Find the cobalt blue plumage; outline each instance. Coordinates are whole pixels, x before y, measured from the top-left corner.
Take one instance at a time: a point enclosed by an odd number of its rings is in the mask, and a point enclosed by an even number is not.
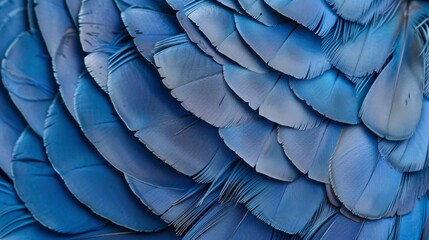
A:
[[[0,58],[2,62],[0,88],[0,237],[4,239],[259,239],[263,240],[304,239],[428,239],[429,225],[428,199],[429,181],[428,93],[429,89],[429,3],[423,0],[56,0],[0,0]]]

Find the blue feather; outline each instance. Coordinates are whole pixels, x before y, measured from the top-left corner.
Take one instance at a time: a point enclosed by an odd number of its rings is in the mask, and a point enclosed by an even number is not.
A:
[[[109,66],[109,78],[108,82],[109,94],[116,110],[121,118],[131,131],[137,131],[136,136],[157,156],[179,171],[189,176],[193,176],[201,181],[212,181],[225,167],[235,160],[236,156],[225,146],[217,133],[217,129],[205,123],[186,111],[171,96],[167,89],[163,86],[158,74],[151,64],[140,57],[139,53],[131,45],[124,48],[110,59]]]
[[[109,234],[102,234],[90,236],[88,236],[89,239],[96,240],[121,240],[125,239],[130,240],[142,240],[140,239],[149,240],[160,240],[158,239],[167,240],[179,240],[180,238],[171,230],[162,230],[164,231],[159,231],[151,233],[147,233],[125,232],[117,232]]]
[[[147,209],[143,207],[129,189],[123,175],[119,172],[113,169],[82,135],[79,128],[73,121],[58,96],[51,105],[46,122],[46,129],[44,133],[44,142],[48,157],[55,170],[60,174],[69,189],[79,201],[90,207],[93,211],[119,225],[138,230],[153,231],[164,227],[164,224]]]
[[[8,48],[14,41],[18,35],[28,29],[28,24],[26,16],[26,12],[24,8],[18,8],[13,10],[8,14],[0,15],[1,16],[6,16],[1,20],[0,29],[0,36],[2,40],[0,46],[0,54],[2,60]],[[7,1],[3,3],[11,3]],[[4,8],[0,7],[0,11]]]
[[[216,1],[229,8],[236,11],[237,12],[241,14],[245,14],[245,10],[243,9],[238,1],[239,0],[216,0]]]
[[[291,237],[282,232],[275,230],[248,212],[244,207],[238,206],[234,206],[230,204],[214,205],[186,234],[183,239],[189,240],[204,239],[208,240],[227,239],[241,240],[252,239],[268,239],[275,240],[288,239]]]
[[[429,214],[428,197],[424,196],[417,202],[416,206],[413,211],[406,215],[400,218],[398,228],[397,239],[424,239],[422,234],[426,223],[427,225]]]
[[[244,164],[238,164],[226,182],[222,191],[222,200],[228,200],[235,199],[244,204],[257,217],[276,229],[290,234],[294,234],[305,230],[305,226],[315,221],[321,211],[327,206],[324,191],[323,185],[310,180],[305,177],[302,177],[290,183],[280,181],[268,178],[254,172],[251,168]]]
[[[285,17],[280,14],[267,5],[264,1],[265,0],[238,0],[239,3],[244,11],[256,20],[268,26],[271,26],[276,25],[284,21],[285,21]]]
[[[65,2],[67,6],[68,11],[76,27],[78,26],[78,17],[79,13],[82,3],[82,1],[70,0],[65,0]]]
[[[292,90],[297,97],[305,101],[310,106],[321,114],[331,119],[341,122],[351,124],[356,124],[360,122],[359,113],[360,108],[368,89],[366,87],[359,91],[356,90],[355,85],[348,80],[345,76],[338,71],[334,70],[330,70],[322,75],[313,79],[306,80],[302,80],[290,78],[289,82]]]
[[[241,98],[248,103],[254,109],[259,109],[259,115],[281,125],[302,129],[307,129],[316,127],[323,121],[323,117],[309,107],[302,101],[295,96],[291,90],[288,83],[290,77],[275,71],[263,74],[256,73],[235,65],[226,65],[223,67],[225,80],[231,89]]]
[[[213,46],[220,52],[232,60],[244,67],[260,73],[269,71],[266,65],[259,57],[254,55],[252,51],[243,40],[240,36],[235,26],[234,13],[225,8],[212,2],[206,1],[202,1],[190,5],[186,7],[185,12],[189,19],[196,24],[203,33],[210,41]]]
[[[284,154],[280,145],[277,141],[277,125],[270,122],[262,118],[259,118],[251,122],[226,128],[219,129],[219,133],[229,148],[233,150],[248,164],[256,169],[256,171],[273,178],[285,181],[292,181],[299,177],[299,173],[290,161]]]
[[[75,28],[68,28],[64,33],[59,46],[53,58],[53,63],[54,75],[56,79],[59,86],[59,91],[64,102],[68,110],[75,119],[76,117],[75,111],[74,109],[73,98],[79,77],[85,70],[85,67],[83,63],[83,52],[79,40],[79,36]]]
[[[56,0],[34,0],[35,4],[35,12],[39,28],[42,35],[50,56],[53,58],[60,44],[66,29],[75,26],[69,14],[66,4],[63,0],[60,1]]]
[[[271,27],[265,26],[246,17],[235,14],[235,21],[239,33],[247,44],[270,66],[275,69],[286,74],[299,78],[312,78],[320,75],[332,67],[322,50],[321,43],[321,39],[316,35],[307,29],[292,21],[287,21],[281,24]],[[268,43],[267,38],[271,40]]]
[[[183,107],[205,121],[217,127],[226,127],[241,124],[249,121],[254,118],[254,114],[229,88],[226,84],[223,77],[222,66],[218,64],[203,53],[185,37],[180,38],[174,37],[174,44],[165,46],[165,48],[155,54],[155,63],[166,87],[170,89],[172,94],[177,100],[181,102]],[[190,57],[182,59],[185,54]],[[163,44],[159,42],[159,47],[162,48]],[[189,69],[195,69],[195,71],[186,71]],[[164,42],[168,44],[169,38]]]
[[[14,150],[12,164],[14,185],[19,197],[25,202],[26,206],[37,220],[48,228],[64,233],[73,234],[94,231],[104,228],[109,224],[106,221],[96,216],[87,208],[75,199],[65,186],[60,177],[54,170],[47,159],[42,140],[30,128],[26,128],[18,140]],[[109,229],[104,230],[109,231]]]
[[[155,45],[155,43],[159,41],[180,33],[181,31],[180,27],[174,15],[167,14],[162,12],[140,8],[131,8],[124,11],[121,15],[124,23],[130,35],[134,38],[134,42],[137,48],[144,57],[150,61],[153,59],[153,52]]]
[[[390,141],[383,139],[377,144],[380,152],[394,167],[400,171],[409,172],[422,170],[424,168],[428,167],[429,163],[429,99],[424,99],[422,112],[422,116],[414,134],[408,139],[400,142]]]
[[[356,35],[349,39],[348,39],[343,36],[339,38],[337,36],[337,32],[333,30],[323,39],[322,46],[332,64],[341,71],[350,76],[360,77],[368,75],[374,72],[379,72],[384,66],[386,61],[392,52],[399,32],[402,17],[400,13],[398,13],[389,21],[381,25],[372,25],[360,30]],[[373,53],[377,51],[377,55]]]
[[[120,10],[122,12],[130,8],[140,8],[152,10],[166,13],[170,13],[172,9],[171,9],[166,0],[114,0],[117,6]]]
[[[328,33],[330,29],[334,26],[337,21],[338,17],[330,8],[326,3],[325,0],[265,0],[266,3],[281,14],[294,20],[308,28],[315,31],[318,35],[322,36]]]
[[[93,52],[99,50],[99,48],[109,45],[112,41],[120,32],[123,27],[123,24],[121,20],[119,11],[116,6],[113,0],[87,0],[82,2],[81,9],[79,15],[79,30],[82,47],[85,52]]]
[[[51,68],[51,61],[39,33],[35,31],[21,33],[19,36],[9,48],[2,63],[2,80],[4,85],[8,91],[11,98],[29,124],[38,135],[41,136],[44,128],[44,121],[50,104],[57,91]],[[31,52],[27,51],[31,48]]]
[[[329,183],[329,160],[333,153],[341,133],[342,126],[330,121],[325,121],[319,126],[315,128],[307,130],[300,130],[284,127],[280,127],[278,131],[278,140],[282,145],[285,153],[296,167],[302,172],[308,174],[310,178],[320,182]]]
[[[401,24],[401,32],[396,43],[394,55],[390,61],[377,78],[366,96],[362,106],[360,115],[365,125],[378,135],[391,140],[403,140],[409,138],[413,133],[416,128],[420,118],[422,106],[424,79],[424,68],[423,59],[420,55],[422,50],[422,46],[421,41],[415,29],[415,25],[418,18],[423,14],[429,10],[429,4],[419,2],[418,8],[409,8],[406,6],[402,6],[401,11],[405,14]]]

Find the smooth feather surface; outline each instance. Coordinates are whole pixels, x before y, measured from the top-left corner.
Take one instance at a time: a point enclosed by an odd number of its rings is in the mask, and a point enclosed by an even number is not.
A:
[[[90,144],[81,133],[77,124],[75,124],[65,108],[61,100],[57,97],[51,106],[46,121],[46,128],[44,136],[44,142],[48,157],[55,170],[59,173],[68,188],[74,195],[77,199],[92,209],[93,211],[119,225],[133,229],[151,231],[160,229],[164,226],[163,222],[154,216],[149,210],[142,207],[138,200],[128,188],[123,175],[111,167],[102,157]]]

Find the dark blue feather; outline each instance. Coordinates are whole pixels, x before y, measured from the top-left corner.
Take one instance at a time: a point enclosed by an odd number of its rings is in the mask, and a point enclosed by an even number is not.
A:
[[[283,15],[290,18],[307,27],[311,30],[315,30],[317,34],[322,36],[328,33],[330,29],[334,26],[337,21],[337,16],[330,8],[326,3],[325,0],[265,0],[266,3],[274,9]]]
[[[265,26],[246,17],[235,14],[235,21],[239,33],[247,44],[271,67],[286,74],[299,78],[313,78],[318,76],[332,67],[322,50],[320,37],[319,37],[309,30],[292,21],[286,21],[281,24],[276,25],[272,27]],[[268,43],[267,38],[271,40]]]
[[[408,214],[400,218],[398,227],[397,239],[423,239],[423,231],[428,221],[429,211],[429,205],[428,196],[426,195],[419,200],[416,205],[414,209]]]
[[[420,118],[422,106],[424,79],[424,66],[421,54],[423,46],[415,27],[417,21],[420,16],[429,10],[428,3],[419,2],[417,7],[402,6],[401,10],[404,15],[401,24],[401,32],[395,46],[395,51],[391,60],[376,79],[364,100],[361,111],[361,117],[366,126],[381,137],[391,140],[403,140],[409,138],[413,133],[416,128]]]
[[[253,52],[247,45],[240,36],[235,26],[234,14],[229,10],[213,2],[205,1],[201,1],[190,5],[186,7],[185,12],[191,21],[194,22],[203,33],[210,41],[213,46],[220,52],[232,60],[244,67],[260,73],[269,71],[266,65],[258,56],[257,58]]]
[[[282,145],[285,153],[296,167],[302,172],[307,174],[312,179],[329,184],[329,161],[334,151],[341,132],[342,126],[332,121],[325,121],[319,126],[315,128],[307,130],[300,130],[284,127],[280,127],[278,131],[278,140]]]
[[[82,1],[80,0],[65,0],[66,6],[67,4],[68,11],[76,27],[78,26],[78,22],[79,12],[81,7]]]
[[[86,232],[96,231],[107,226],[108,222],[93,214],[90,209],[78,202],[68,190],[59,176],[54,170],[47,159],[42,140],[28,127],[20,136],[14,149],[12,164],[14,185],[18,195],[25,203],[26,206],[35,218],[46,227],[63,233],[74,234]],[[105,231],[108,232],[112,230],[106,228]]]
[[[167,89],[163,86],[158,74],[151,64],[143,59],[132,45],[124,48],[110,59],[108,84],[110,97],[117,112],[130,130],[137,131],[136,136],[157,156],[179,171],[187,175],[192,176],[202,181],[212,181],[227,165],[237,158],[223,143],[217,133],[217,129],[205,123],[186,111],[171,96]]]
[[[378,143],[378,147],[381,154],[398,170],[408,172],[421,170],[429,165],[429,99],[424,99],[421,119],[413,135],[409,139],[402,141],[390,141],[383,139]]]
[[[259,115],[281,125],[302,129],[313,128],[317,126],[323,121],[323,117],[309,107],[302,101],[295,96],[291,90],[288,82],[290,77],[275,71],[263,74],[256,73],[235,65],[226,65],[223,67],[225,80],[230,88],[241,98],[248,103],[254,109],[259,109]]]
[[[143,56],[151,62],[153,59],[153,52],[155,45],[155,43],[159,41],[180,33],[181,29],[174,15],[142,8],[131,8],[124,11],[121,15],[124,23],[129,33],[134,39],[134,44]]]
[[[245,162],[256,169],[256,171],[273,178],[285,181],[292,181],[299,177],[299,173],[290,161],[284,154],[280,145],[277,141],[277,125],[262,118],[259,118],[254,121],[231,127],[219,129],[220,135],[229,148],[236,152]]]
[[[117,6],[120,10],[122,12],[123,12],[129,8],[140,8],[152,10],[167,13],[171,13],[172,11],[166,0],[114,0]]]
[[[91,145],[81,133],[77,124],[75,124],[65,108],[61,100],[57,97],[51,106],[46,121],[46,129],[44,133],[44,142],[48,157],[55,170],[60,174],[69,190],[75,195],[77,199],[89,207],[95,212],[119,225],[125,226],[132,229],[150,231],[157,230],[165,226],[163,223],[147,209],[140,204],[137,198],[129,189],[123,175],[119,172],[113,169]]]
[[[124,240],[122,239],[131,240],[142,240],[140,239],[149,240],[160,240],[158,239],[167,240],[179,240],[180,238],[176,235],[174,231],[170,230],[162,230],[164,231],[159,231],[151,233],[147,233],[125,232],[119,232],[108,234],[102,234],[89,236],[86,238],[93,240]]]
[[[49,106],[57,91],[51,68],[51,60],[40,35],[37,31],[21,33],[19,36],[9,48],[2,63],[2,80],[4,85],[8,91],[11,98],[31,127],[40,136],[43,134],[44,122]],[[31,48],[31,52],[27,51]]]
[[[356,124],[360,122],[359,113],[361,105],[368,90],[368,86],[358,91],[355,85],[351,82],[342,74],[336,70],[330,70],[322,75],[313,79],[306,80],[302,80],[290,78],[289,82],[292,90],[298,98],[302,99],[310,106],[321,114],[331,119],[341,122],[351,124]]]
[[[166,87],[170,89],[172,94],[177,100],[181,102],[183,107],[205,121],[217,127],[225,127],[242,124],[251,120],[254,118],[254,114],[229,88],[226,84],[223,77],[222,66],[218,64],[202,52],[184,36],[180,38],[174,37],[174,44],[169,44],[170,39],[166,39],[163,43],[159,43],[158,48],[165,48],[155,54],[155,63]],[[189,69],[195,69],[195,71],[186,71]],[[182,59],[185,54],[189,57]],[[163,47],[164,42],[167,46]]]

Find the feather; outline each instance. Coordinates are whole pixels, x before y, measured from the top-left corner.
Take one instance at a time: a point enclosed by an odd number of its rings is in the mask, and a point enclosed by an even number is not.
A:
[[[265,26],[246,17],[235,14],[235,22],[239,33],[244,40],[268,65],[277,70],[286,74],[291,75],[297,78],[313,78],[318,76],[332,67],[322,50],[321,43],[321,39],[316,35],[307,29],[291,21],[287,21],[281,24],[271,27]],[[266,38],[271,39],[268,45]]]
[[[36,240],[61,239],[64,235],[50,231],[37,223],[27,210],[16,194],[13,184],[7,180],[2,171],[0,171],[0,213],[1,211],[0,220],[0,239],[9,239]]]
[[[83,52],[79,42],[79,36],[75,28],[68,28],[64,33],[59,46],[53,58],[53,63],[54,75],[59,86],[59,91],[64,102],[68,110],[74,118],[76,118],[74,109],[73,98],[79,77],[85,70],[85,67],[83,63]]]
[[[402,141],[390,141],[383,139],[379,141],[378,146],[380,153],[398,170],[404,172],[409,172],[422,170],[424,168],[428,167],[429,161],[429,99],[424,99],[422,112],[422,116],[414,134],[409,139]]]
[[[330,163],[330,177],[332,186],[336,194],[345,207],[357,215],[371,219],[376,219],[396,214],[401,215],[405,214],[412,210],[415,201],[425,193],[429,187],[426,181],[429,177],[429,169],[420,172],[405,174],[398,172],[379,154],[377,146],[377,139],[362,126],[343,127],[340,139]],[[383,187],[379,188],[382,183]]]
[[[265,3],[264,0],[238,0],[239,3],[244,11],[256,20],[268,26],[271,26],[276,25],[284,21],[285,20],[284,16],[283,16],[274,10]]]
[[[121,15],[124,23],[129,33],[134,39],[134,44],[143,56],[151,62],[153,58],[153,52],[155,45],[155,43],[159,41],[180,33],[181,31],[180,27],[174,15],[172,15],[156,11],[142,8],[131,8],[124,11]]]
[[[85,52],[94,52],[99,48],[110,44],[115,37],[116,37],[123,27],[119,12],[113,0],[87,0],[82,2],[81,9],[79,15],[79,30],[82,47]],[[106,16],[110,16],[107,19]]]
[[[140,8],[157,11],[159,12],[170,13],[172,12],[171,9],[166,0],[114,0],[117,6],[120,10],[122,12],[130,8]]]
[[[223,77],[222,66],[218,64],[199,50],[195,45],[191,44],[187,38],[182,35],[182,38],[174,37],[175,43],[164,47],[163,43],[159,43],[159,48],[163,49],[155,54],[155,63],[165,86],[171,90],[171,94],[181,103],[183,107],[205,121],[217,127],[226,127],[241,124],[251,120],[254,116],[253,112],[233,93],[226,84]],[[186,53],[188,58],[182,59]],[[195,69],[195,71],[186,71],[189,69]],[[166,45],[170,39],[165,40]]]
[[[266,64],[258,57],[254,55],[252,51],[243,40],[240,36],[235,26],[233,12],[215,3],[206,1],[201,1],[186,7],[185,12],[189,19],[197,25],[202,32],[210,41],[213,46],[220,52],[232,60],[244,67],[256,72],[262,73],[268,71]]]
[[[237,12],[241,14],[244,14],[245,12],[242,8],[238,0],[216,0],[216,1],[229,8],[236,11]]]
[[[63,0],[34,0],[35,4],[35,12],[39,28],[42,35],[48,51],[51,58],[53,58],[60,44],[65,31],[70,27],[74,27],[75,26],[69,14],[66,4]]]
[[[315,128],[307,130],[300,130],[284,127],[280,127],[278,130],[278,139],[282,146],[285,153],[292,163],[303,173],[308,174],[309,178],[325,183],[329,183],[329,160],[333,153],[341,133],[342,126],[332,121],[324,121],[321,125]]]
[[[117,115],[107,95],[99,89],[88,74],[82,76],[79,82],[75,97],[75,101],[76,111],[80,126],[86,136],[102,155],[114,166],[119,170],[141,181],[152,181],[156,180],[157,184],[164,187],[177,188],[181,186],[181,182],[186,182],[183,177],[165,164],[160,161],[136,139]],[[165,176],[174,176],[174,182],[166,178]]]
[[[323,39],[322,46],[332,64],[341,71],[350,76],[359,77],[365,76],[375,72],[379,72],[384,66],[386,61],[392,52],[401,26],[402,17],[400,13],[398,13],[389,21],[380,26],[375,24],[360,30],[358,34],[350,39],[337,37],[337,31],[333,30]],[[377,51],[377,55],[373,53]]]
[[[82,3],[81,1],[71,0],[65,0],[65,2],[67,6],[69,13],[76,27],[78,26],[78,21],[79,13]]]
[[[422,234],[425,224],[428,220],[429,212],[428,201],[428,197],[426,196],[420,199],[417,203],[415,207],[412,212],[400,218],[398,228],[397,239],[422,239]]]
[[[334,26],[337,20],[337,16],[330,8],[326,3],[325,0],[265,0],[266,3],[281,14],[294,20],[308,28],[315,31],[318,35],[322,36],[328,33],[330,29]]]
[[[42,139],[37,136],[29,127],[20,136],[14,149],[12,164],[14,185],[18,195],[25,203],[26,206],[34,217],[45,226],[56,231],[72,234],[95,231],[105,227],[108,223],[95,215],[87,208],[75,199],[73,195],[69,192],[59,176],[54,170],[47,159],[44,149]]]
[[[276,229],[290,234],[294,234],[301,231],[317,217],[317,213],[321,211],[325,206],[325,197],[323,185],[319,184],[304,177],[299,178],[291,183],[284,182],[268,178],[262,175],[255,173],[251,168],[244,164],[238,164],[232,172],[224,186],[221,194],[223,200],[235,199],[244,204],[257,217]]]
[[[290,161],[284,154],[279,143],[277,141],[277,125],[262,118],[259,118],[253,121],[235,126],[219,129],[219,133],[222,138],[228,147],[233,150],[248,164],[256,169],[256,171],[263,174],[276,179],[286,181],[292,181],[299,177],[299,173]]]
[[[334,70],[330,70],[322,75],[313,79],[307,80],[302,80],[290,78],[289,83],[292,90],[298,98],[305,101],[310,106],[321,114],[331,119],[341,122],[351,124],[356,124],[360,122],[359,113],[360,108],[368,89],[366,88],[357,92],[354,84],[349,81],[345,76],[338,71]]]
[[[14,41],[18,35],[28,29],[28,23],[26,17],[26,12],[24,8],[18,8],[13,10],[7,15],[0,15],[1,16],[6,16],[1,20],[0,29],[0,36],[2,40],[0,46],[0,55],[2,60],[8,48]],[[0,11],[4,8],[0,7]],[[8,3],[8,1],[4,3]]]
[[[57,91],[51,68],[51,62],[40,35],[37,31],[21,33],[19,36],[9,48],[2,63],[2,80],[5,87],[8,91],[11,98],[14,103],[23,115],[26,120],[36,133],[41,137],[44,127],[44,121],[50,104]],[[31,48],[31,52],[27,51]]]
[[[409,138],[413,133],[416,128],[420,118],[423,94],[424,74],[423,58],[420,56],[422,45],[414,27],[417,18],[428,8],[427,4],[411,2],[410,6],[403,6],[401,10],[403,15],[403,19],[401,25],[401,32],[396,43],[395,51],[393,57],[377,78],[365,98],[361,110],[361,118],[365,125],[378,135],[391,140],[403,140]]]
[[[1,1],[0,4],[0,22],[2,22],[7,18],[14,12],[17,10],[26,8],[26,0],[17,0],[13,1]]]
[[[184,237],[183,239],[188,240],[205,239],[209,240],[224,239],[269,239],[273,240],[290,239],[287,234],[275,230],[251,214],[242,206],[234,206],[230,204],[219,205],[219,204],[212,207],[189,231]]]
[[[154,231],[162,228],[165,225],[147,209],[142,206],[137,199],[128,188],[123,175],[119,172],[114,170],[90,144],[81,133],[79,128],[72,120],[60,99],[57,97],[51,106],[46,121],[46,129],[44,133],[44,142],[48,157],[55,170],[60,174],[69,189],[77,199],[92,209],[93,211],[119,225],[136,230]]]
[[[213,58],[213,60],[222,65],[232,62],[226,57],[216,50],[214,46],[210,42],[198,29],[196,25],[188,18],[183,10],[176,13],[177,19],[182,27],[185,31],[189,39],[195,44],[207,55]]]
[[[116,111],[131,131],[137,131],[136,136],[157,156],[179,171],[189,176],[193,176],[200,181],[212,181],[224,168],[237,158],[223,143],[217,133],[217,129],[203,122],[183,109],[171,96],[160,80],[157,71],[146,61],[139,57],[139,53],[131,46],[124,48],[109,60],[109,77],[108,84],[109,94]]]
[[[167,240],[179,240],[180,238],[171,230],[162,230],[164,231],[159,231],[151,233],[147,233],[125,232],[117,232],[109,234],[102,234],[90,236],[88,238],[92,240],[121,240],[125,239],[130,240],[138,240],[142,239],[149,240],[156,240],[160,239]]]
[[[101,89],[107,92],[108,69],[108,61],[109,57],[113,54],[107,52],[99,51],[101,52],[97,52],[91,53],[86,56],[85,55],[84,62],[86,67],[89,73],[94,79]]]
[[[245,101],[249,103],[250,107],[254,109],[259,109],[259,115],[281,125],[302,129],[307,129],[316,127],[323,121],[323,117],[309,107],[294,95],[290,88],[288,83],[289,77],[278,72],[274,71],[263,74],[256,73],[235,65],[225,65],[223,68],[225,80],[230,88],[241,98]]]

